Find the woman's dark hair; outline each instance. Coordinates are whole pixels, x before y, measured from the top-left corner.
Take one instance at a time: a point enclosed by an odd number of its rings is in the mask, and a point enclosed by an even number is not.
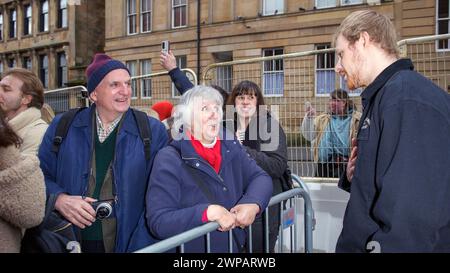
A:
[[[14,144],[18,148],[22,142],[20,138],[13,130],[8,124],[5,118],[4,112],[0,108],[0,147],[7,147]]]
[[[231,105],[235,105],[235,101],[237,96],[244,95],[252,95],[256,96],[257,100],[256,106],[258,110],[260,105],[265,105],[264,99],[261,91],[258,85],[251,81],[245,80],[237,84],[233,89],[228,99],[228,100],[227,104]]]

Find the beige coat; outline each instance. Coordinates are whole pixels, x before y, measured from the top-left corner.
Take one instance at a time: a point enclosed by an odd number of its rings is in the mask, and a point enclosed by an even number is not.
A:
[[[318,162],[319,158],[318,148],[321,139],[329,123],[331,118],[331,114],[322,114],[314,118],[313,122],[311,122],[311,118],[305,116],[302,123],[301,130],[304,137],[309,141],[311,141],[311,145],[313,153],[313,158],[314,162]],[[352,144],[351,140],[356,137],[360,119],[361,119],[361,113],[357,111],[353,111],[352,116],[349,135],[350,145]]]
[[[45,211],[46,194],[43,174],[39,166],[39,161],[36,155],[21,155],[18,149],[12,146],[6,148],[0,147],[0,253],[9,252],[19,252],[22,235],[22,229],[30,228],[39,224],[43,219]]]
[[[21,154],[31,154],[36,155],[37,153],[43,137],[48,127],[48,125],[45,121],[41,119],[41,111],[35,107],[31,107],[26,110],[20,113],[8,122],[10,125],[17,134],[22,138],[23,142],[20,148]]]

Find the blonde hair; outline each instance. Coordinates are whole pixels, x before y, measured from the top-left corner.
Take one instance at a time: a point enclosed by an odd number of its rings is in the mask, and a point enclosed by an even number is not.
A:
[[[355,11],[346,17],[338,28],[333,39],[334,45],[340,34],[347,40],[348,40],[350,45],[354,44],[359,39],[362,32],[367,32],[373,42],[380,44],[381,48],[385,50],[390,55],[395,55],[398,59],[399,53],[397,45],[397,36],[395,27],[388,17],[373,10],[363,10],[359,11]]]
[[[41,118],[48,124],[50,124],[55,116],[55,114],[52,108],[49,104],[45,103],[42,105],[41,112]]]

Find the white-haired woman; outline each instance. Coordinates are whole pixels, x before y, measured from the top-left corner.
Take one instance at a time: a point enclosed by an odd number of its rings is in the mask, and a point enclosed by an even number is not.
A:
[[[221,127],[223,114],[222,109],[223,99],[219,92],[211,87],[203,86],[196,86],[184,94],[174,112],[174,141],[168,146],[160,151],[155,160],[146,197],[147,211],[147,220],[151,231],[158,239],[165,239],[203,224],[209,221],[217,221],[220,226],[218,231],[211,233],[211,252],[228,252],[228,233],[224,232],[238,226],[242,228],[252,224],[256,216],[266,208],[272,193],[272,184],[271,179],[248,155],[239,143],[234,140],[233,135],[227,139]],[[185,244],[185,252],[205,252],[205,240],[204,236]],[[235,238],[233,242],[234,252],[241,251],[245,243],[245,230],[237,228],[233,233]]]

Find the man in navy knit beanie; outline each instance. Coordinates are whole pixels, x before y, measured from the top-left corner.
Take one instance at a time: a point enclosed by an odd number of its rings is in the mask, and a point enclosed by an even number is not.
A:
[[[125,70],[130,74],[128,69],[121,61],[115,60],[111,58],[107,55],[103,53],[97,53],[94,58],[92,62],[86,70],[87,82],[88,92],[90,93],[95,90],[97,86],[106,75],[113,70],[117,69],[121,69]]]
[[[46,176],[47,193],[57,195],[55,209],[81,231],[81,244],[82,252],[132,252],[152,244],[155,240],[150,234],[145,223],[145,196],[151,168],[156,153],[167,144],[168,136],[163,124],[159,121],[144,114],[144,121],[148,121],[151,133],[150,159],[146,158],[145,146],[141,138],[137,120],[138,113],[134,114],[131,108],[131,77],[128,69],[121,61],[113,59],[102,53],[96,54],[86,71],[87,87],[92,104],[89,108],[79,111],[71,123],[67,135],[60,144],[58,153],[53,152],[53,140],[61,115],[56,117],[49,127],[40,146],[39,155],[42,170]]]

